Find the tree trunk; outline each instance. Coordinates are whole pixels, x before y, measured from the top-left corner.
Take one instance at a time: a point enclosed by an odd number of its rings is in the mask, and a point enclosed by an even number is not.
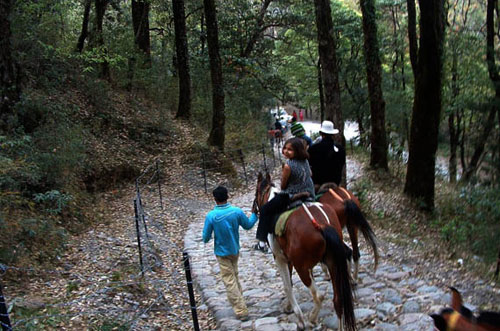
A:
[[[264,0],[261,9],[257,18],[257,20],[256,25],[252,34],[251,35],[250,39],[249,39],[245,48],[240,55],[244,58],[248,58],[250,56],[253,49],[259,38],[265,30],[262,28],[264,21],[265,14],[269,5],[272,1],[273,0]]]
[[[103,55],[107,55],[107,49],[104,44],[103,29],[103,22],[104,16],[109,0],[95,0],[96,25],[96,36],[95,40],[97,48],[101,49]],[[100,72],[99,77],[103,79],[110,80],[110,74],[109,63],[105,59],[101,61],[101,68]]]
[[[88,26],[90,14],[91,4],[92,0],[86,0],[84,10],[84,11],[81,34],[80,35],[77,43],[76,50],[80,53],[82,53],[84,46],[85,41],[88,35]]]
[[[415,85],[415,93],[411,126],[409,148],[409,158],[404,192],[411,197],[421,199],[423,209],[434,210],[435,155],[437,148],[438,133],[441,109],[442,89],[443,50],[444,28],[444,0],[429,1],[419,0],[421,14],[420,21],[420,47],[417,61]]]
[[[319,97],[320,105],[320,119],[321,123],[324,119],[325,113],[325,105],[324,96],[323,83],[321,71],[321,65],[319,59],[317,63],[318,84]]]
[[[374,0],[360,0],[362,15],[362,21],[364,36],[364,49],[368,87],[370,103],[371,123],[371,133],[370,138],[371,148],[370,167],[377,169],[388,170],[387,149],[387,141],[385,127],[385,102],[383,96],[381,85],[381,64],[378,52],[378,45],[376,19],[376,13]]]
[[[203,12],[200,16],[200,55],[204,55],[205,53],[205,49],[206,35],[204,29],[205,24],[204,19],[204,15]]]
[[[457,176],[457,150],[459,142],[459,137],[460,133],[459,126],[459,118],[457,115],[457,109],[452,108],[448,116],[449,140],[450,150],[449,163],[448,167],[449,169],[449,179],[450,183],[455,183]],[[456,48],[453,53],[451,70],[452,78],[452,103],[454,106],[455,101],[459,94],[458,82],[458,74],[457,69],[458,56]]]
[[[414,77],[415,78],[417,63],[417,59],[418,45],[416,29],[416,15],[415,0],[407,0],[408,24],[408,33],[409,45],[410,61]]]
[[[486,58],[490,80],[492,81],[495,89],[495,99],[492,103],[488,116],[483,126],[482,125],[483,130],[476,142],[473,155],[464,173],[463,179],[468,181],[476,171],[479,164],[479,161],[484,151],[484,147],[495,124],[494,122],[500,100],[500,76],[495,61],[495,22],[494,22],[496,10],[497,12],[498,0],[488,0],[487,5],[487,20],[486,24],[487,34],[487,53]]]
[[[189,67],[189,59],[186,34],[186,28],[184,4],[184,0],[172,0],[175,26],[175,39],[177,59],[177,66],[179,81],[179,96],[178,109],[176,117],[188,120],[191,115],[191,83]]]
[[[132,17],[135,41],[135,43],[138,47],[145,55],[146,59],[145,64],[148,68],[151,64],[150,40],[149,25],[149,17],[150,5],[149,0],[144,0],[140,1],[136,0],[132,0]]]
[[[225,128],[225,111],[223,81],[221,61],[219,53],[218,28],[215,5],[214,0],[204,0],[204,7],[207,29],[207,41],[210,61],[210,65],[212,88],[212,104],[213,108],[212,127],[208,140],[208,144],[217,147],[221,150],[224,150]]]
[[[5,132],[11,129],[9,123],[14,122],[10,119],[13,115],[12,109],[15,103],[19,100],[20,94],[20,84],[16,74],[16,67],[12,57],[10,39],[11,34],[9,17],[11,10],[11,0],[0,0],[0,130]]]
[[[340,130],[341,136],[341,143],[345,148],[344,125],[342,116],[341,105],[339,81],[339,72],[336,54],[336,42],[334,38],[333,24],[331,15],[330,0],[314,0],[315,6],[316,23],[318,38],[318,48],[321,66],[322,76],[324,89],[325,105],[325,119],[333,121],[335,126]]]

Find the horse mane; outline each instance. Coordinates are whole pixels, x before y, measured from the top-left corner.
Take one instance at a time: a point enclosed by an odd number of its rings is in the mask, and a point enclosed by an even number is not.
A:
[[[322,184],[318,190],[317,195],[322,194],[326,192],[330,189],[334,189],[338,187],[334,182],[330,182]]]
[[[264,177],[260,183],[259,188],[259,189],[261,192],[268,186],[270,186],[274,187],[274,183],[268,181],[267,178]]]

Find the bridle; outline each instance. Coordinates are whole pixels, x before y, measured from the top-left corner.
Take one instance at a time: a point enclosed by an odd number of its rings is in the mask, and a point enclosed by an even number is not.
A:
[[[269,199],[269,195],[270,197],[271,190],[274,185],[275,184],[268,184],[265,188],[263,192],[261,192],[261,187],[260,182],[259,184],[256,191],[255,196],[253,203],[252,210],[255,210],[257,214],[260,214],[260,210],[263,204],[264,205]]]

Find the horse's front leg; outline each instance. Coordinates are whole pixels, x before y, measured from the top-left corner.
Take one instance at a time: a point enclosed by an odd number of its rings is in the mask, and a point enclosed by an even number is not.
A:
[[[283,282],[285,293],[287,297],[289,304],[291,304],[292,308],[298,319],[298,328],[302,330],[306,329],[306,321],[302,311],[293,293],[292,288],[291,274],[289,270],[289,263],[284,255],[278,242],[274,240],[274,235],[271,241],[269,241],[273,252],[275,261],[279,272]]]

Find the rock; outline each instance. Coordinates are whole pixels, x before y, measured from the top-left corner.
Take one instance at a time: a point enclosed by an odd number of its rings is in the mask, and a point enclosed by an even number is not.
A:
[[[376,306],[377,311],[378,311],[383,314],[384,317],[386,317],[395,313],[396,312],[396,308],[393,304],[388,302],[385,302]]]
[[[426,314],[416,313],[411,313],[409,314],[405,314],[401,315],[398,319],[400,323],[400,330],[411,331],[434,331],[434,324],[433,320],[430,316]]]
[[[403,313],[416,313],[420,312],[420,307],[419,303],[415,300],[411,300],[404,303],[402,310]]]

